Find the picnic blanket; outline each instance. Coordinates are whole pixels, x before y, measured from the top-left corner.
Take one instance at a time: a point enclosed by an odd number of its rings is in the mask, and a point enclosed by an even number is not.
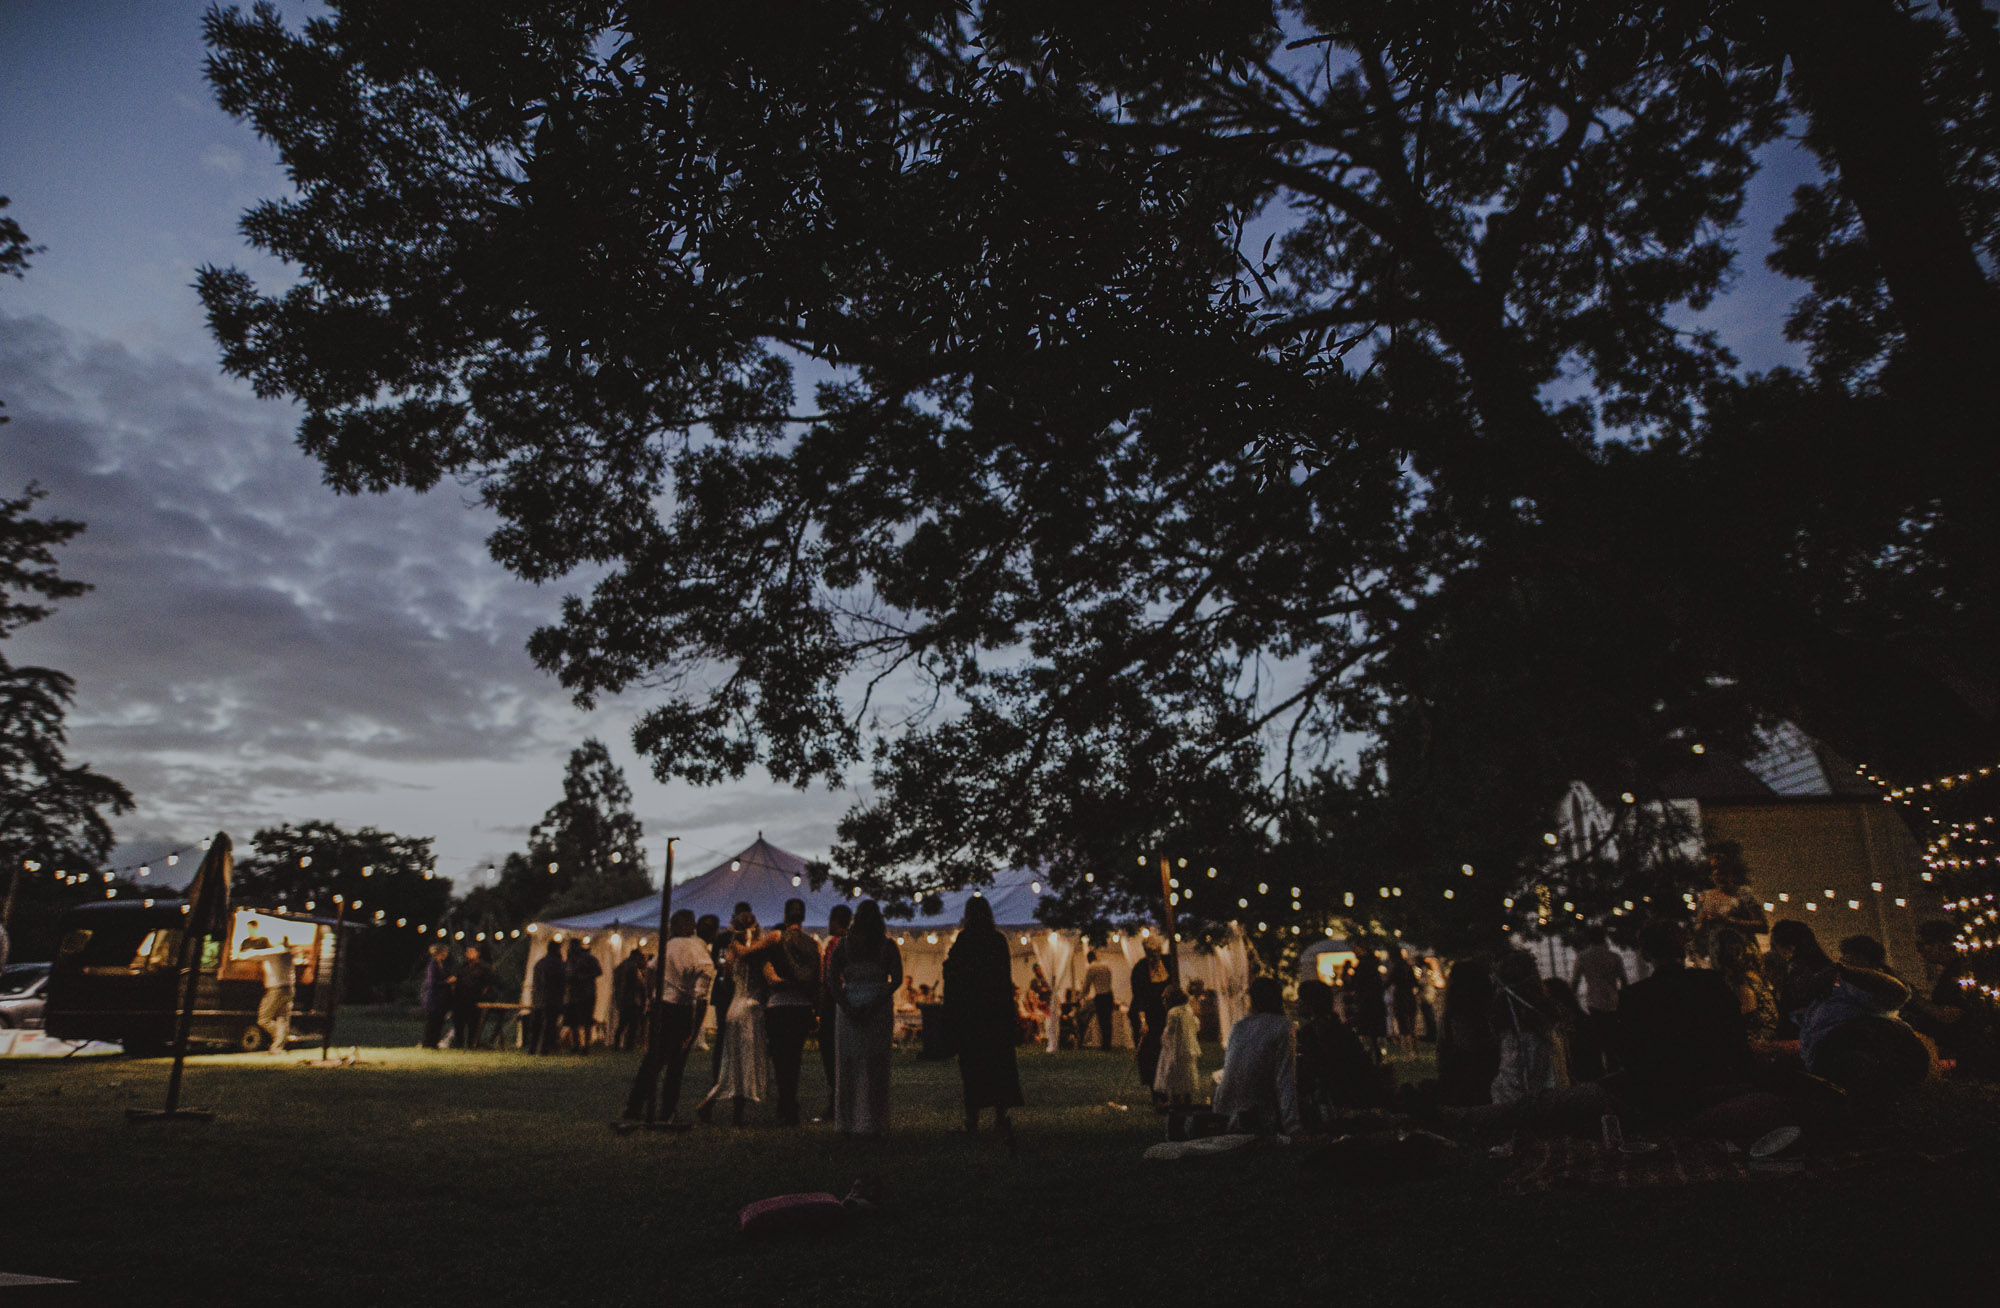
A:
[[[1156,1144],[1145,1150],[1143,1157],[1150,1160],[1178,1160],[1193,1157],[1212,1156],[1237,1150],[1256,1142],[1257,1136],[1250,1134],[1226,1134],[1183,1141],[1170,1141]]]
[[[1558,1190],[1680,1186],[1747,1178],[1747,1169],[1718,1142],[1709,1140],[1665,1141],[1652,1153],[1626,1153],[1607,1148],[1598,1141],[1558,1137],[1547,1139],[1522,1139],[1515,1147],[1516,1168],[1500,1182],[1502,1194],[1520,1195]]]

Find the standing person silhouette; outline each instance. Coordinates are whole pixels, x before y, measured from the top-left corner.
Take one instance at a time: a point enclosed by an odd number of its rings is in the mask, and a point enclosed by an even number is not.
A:
[[[1115,1014],[1115,996],[1113,990],[1113,975],[1110,967],[1100,961],[1095,949],[1087,950],[1087,966],[1085,972],[1084,997],[1091,1001],[1100,1031],[1101,1048],[1108,1051],[1112,1046],[1112,1026]],[[1083,1047],[1084,1037],[1079,1030],[1079,1048]]]
[[[1163,958],[1159,938],[1147,936],[1144,943],[1142,957],[1132,970],[1130,1011],[1138,1075],[1142,1085],[1151,1093],[1155,1082],[1166,1012],[1163,995],[1170,982],[1170,974]]]
[[[947,1033],[959,1059],[963,1092],[965,1132],[976,1133],[981,1109],[992,1108],[997,1131],[1005,1138],[1013,1132],[1007,1110],[1023,1105],[1015,1049],[1019,1036],[1015,1013],[1010,953],[1004,936],[996,927],[990,901],[977,894],[966,902],[961,928],[943,964],[944,1005]]]
[[[728,950],[734,991],[720,1028],[721,1064],[716,1081],[696,1111],[703,1123],[711,1122],[716,1099],[730,1099],[733,1125],[743,1126],[747,1102],[763,1102],[766,1090],[766,1064],[769,1057],[765,1005],[767,989],[762,973],[766,943],[753,913],[746,906],[732,921],[732,938]]]
[[[836,1123],[844,1136],[879,1137],[886,1133],[888,1122],[889,1067],[893,1038],[893,994],[904,975],[899,949],[888,936],[879,904],[867,899],[857,908],[851,928],[834,953],[830,986],[836,1005],[837,1045]]]
[[[543,958],[535,964],[531,974],[530,1017],[527,1046],[528,1052],[543,1055],[554,1054],[559,1047],[563,1003],[567,981],[561,940],[550,939]]]
[[[799,1125],[799,1087],[805,1043],[812,1030],[815,1000],[820,987],[819,948],[803,929],[805,906],[803,899],[791,898],[784,904],[782,928],[765,951],[762,971],[768,988],[765,1019],[777,1096],[777,1119],[781,1125]]]
[[[587,1055],[596,1021],[597,980],[603,973],[603,967],[590,952],[583,941],[572,941],[565,966],[565,997],[564,1020],[572,1035],[576,1052]]]
[[[676,1116],[687,1059],[699,1031],[699,1014],[715,979],[715,967],[708,947],[696,936],[697,920],[691,909],[673,912],[669,926],[670,935],[660,952],[661,993],[652,1012],[644,1058],[630,1090],[620,1127],[627,1129],[637,1122],[663,1122],[669,1129],[683,1129]]]
[[[440,943],[431,945],[420,989],[420,1006],[424,1019],[421,1043],[424,1048],[437,1050],[442,1040],[445,1024],[451,1008],[452,985],[449,967],[449,947]]]
[[[826,1082],[826,1101],[823,1120],[832,1120],[835,1115],[837,1056],[836,1007],[830,987],[832,955],[848,931],[853,917],[853,911],[845,904],[836,904],[829,914],[829,937],[822,948],[820,960],[820,982],[816,1007],[820,1055]]]
[[[479,1047],[484,1016],[479,1005],[487,999],[494,975],[491,966],[485,962],[481,948],[476,945],[467,945],[463,962],[455,979],[452,992],[452,1016],[455,1047],[474,1050]]]

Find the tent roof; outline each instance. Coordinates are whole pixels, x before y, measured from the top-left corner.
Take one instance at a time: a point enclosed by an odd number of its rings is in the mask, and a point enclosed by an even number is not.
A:
[[[832,906],[847,899],[831,883],[815,891],[807,878],[807,861],[764,840],[761,834],[748,848],[706,872],[675,885],[672,900],[673,910],[689,909],[698,916],[713,913],[726,924],[738,902],[747,902],[761,924],[775,924],[781,920],[784,900],[795,897],[805,900],[807,927],[825,928]],[[979,892],[993,903],[997,925],[1006,929],[1038,926],[1039,873],[1017,868],[999,874],[991,886],[946,893],[939,913],[888,919],[891,930],[954,928],[961,921],[966,901]],[[657,930],[661,902],[657,893],[621,905],[554,921],[547,924],[563,931],[594,931],[622,927]]]

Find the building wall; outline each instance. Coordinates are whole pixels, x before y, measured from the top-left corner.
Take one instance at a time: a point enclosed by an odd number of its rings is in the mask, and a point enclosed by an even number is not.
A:
[[[1915,986],[1926,982],[1925,966],[1916,951],[1915,924],[1941,914],[1941,897],[1934,885],[1924,882],[1921,850],[1898,815],[1879,801],[1828,799],[1779,799],[1768,802],[1706,802],[1700,807],[1709,842],[1736,841],[1759,898],[1770,906],[1773,920],[1792,918],[1808,923],[1830,954],[1847,935],[1870,934],[1885,944],[1890,965]]]

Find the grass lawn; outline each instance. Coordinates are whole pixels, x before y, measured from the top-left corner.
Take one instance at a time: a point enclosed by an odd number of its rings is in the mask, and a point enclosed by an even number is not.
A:
[[[1011,1157],[990,1137],[956,1137],[956,1069],[898,1056],[893,1093],[896,1134],[874,1147],[842,1141],[828,1126],[778,1130],[754,1106],[752,1127],[616,1138],[606,1124],[621,1104],[636,1056],[533,1059],[510,1053],[417,1051],[408,1020],[348,1012],[343,1034],[365,1044],[361,1067],[311,1070],[298,1057],[226,1056],[191,1060],[185,1102],[218,1110],[214,1123],[127,1124],[123,1108],[161,1102],[168,1063],[117,1058],[0,1061],[0,1271],[77,1278],[77,1288],[0,1291],[8,1305],[635,1304],[857,1304],[1266,1303],[1847,1303],[1865,1300],[1989,1303],[2000,1297],[1994,1100],[1945,1090],[1910,1106],[1907,1129],[1934,1143],[1973,1143],[1974,1153],[1943,1163],[1803,1179],[1503,1199],[1496,1186],[1509,1164],[1484,1157],[1444,1176],[1381,1189],[1344,1189],[1302,1175],[1297,1152],[1273,1149],[1168,1165],[1139,1157],[1162,1133],[1123,1054],[1024,1052],[1020,1151]],[[839,1235],[753,1245],[734,1235],[734,1213],[749,1200],[798,1190],[842,1190],[861,1173],[880,1177],[886,1202]],[[810,1109],[824,1089],[810,1052],[804,1094]]]

